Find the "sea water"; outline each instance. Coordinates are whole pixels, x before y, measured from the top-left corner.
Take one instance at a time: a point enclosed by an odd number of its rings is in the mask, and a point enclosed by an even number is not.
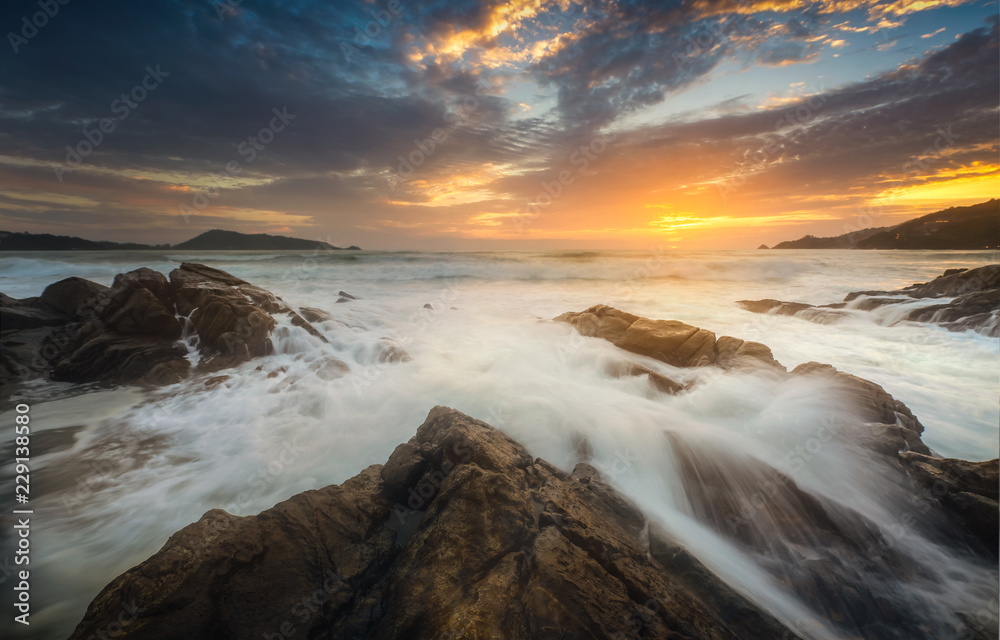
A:
[[[582,337],[552,317],[603,303],[646,317],[679,320],[725,335],[764,342],[787,368],[815,360],[874,381],[908,406],[925,426],[924,441],[939,455],[980,461],[998,456],[998,339],[900,320],[893,314],[855,311],[820,325],[797,317],[753,314],[737,307],[737,300],[767,298],[821,304],[840,301],[849,291],[897,288],[932,279],[946,269],[997,263],[997,252],[680,251],[655,249],[631,252],[119,252],[0,254],[0,291],[17,298],[39,295],[47,284],[78,275],[109,286],[117,273],[147,266],[167,274],[184,261],[200,262],[232,273],[277,294],[292,306],[323,308],[335,319],[315,324],[328,340],[326,344],[283,320],[273,334],[276,354],[221,373],[229,379],[208,386],[203,375],[156,390],[110,389],[37,381],[16,389],[16,400],[32,405],[32,633],[15,637],[64,638],[80,620],[87,604],[107,582],[159,549],[170,535],[214,507],[239,515],[252,515],[302,491],[342,482],[369,465],[384,462],[397,444],[410,438],[433,405],[448,405],[502,429],[537,455],[569,471],[577,461],[581,437],[591,443],[593,462],[614,484],[734,587],[810,638],[838,638],[838,630],[809,612],[754,558],[707,530],[685,503],[665,432],[699,445],[702,450],[751,455],[790,475],[803,488],[852,508],[887,529],[900,515],[877,473],[858,450],[832,445],[791,469],[788,453],[814,438],[820,425],[844,412],[843,402],[821,383],[805,380],[782,381],[764,374],[678,369],[620,351],[603,340]],[[964,600],[995,602],[996,567],[946,567],[954,559],[930,542],[911,535],[906,548],[927,561],[932,581],[898,586],[910,599],[927,598],[927,618],[949,630],[960,624],[949,613]],[[645,378],[615,378],[608,372],[624,359],[642,364],[693,387],[676,397],[655,393]],[[4,470],[0,507],[9,514],[12,495],[13,400],[0,417]],[[407,362],[383,362],[381,355],[390,343],[411,354]],[[4,570],[12,569],[12,538],[5,527],[2,544]],[[345,361],[352,371],[339,377],[331,361]],[[341,289],[359,298],[338,304]],[[945,586],[932,597],[924,593],[936,582]]]

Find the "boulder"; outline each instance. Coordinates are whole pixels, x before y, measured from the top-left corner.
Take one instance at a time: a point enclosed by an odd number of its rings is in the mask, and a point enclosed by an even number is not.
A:
[[[1000,542],[998,517],[998,487],[1000,483],[1000,461],[996,459],[980,462],[937,458],[911,450],[900,455],[906,469],[916,488],[924,492],[950,512],[958,522],[961,532],[969,537],[996,556]]]
[[[116,623],[116,637],[152,640],[182,637],[190,639],[285,637],[396,639],[604,639],[609,638],[792,639],[798,636],[707,572],[687,567],[679,580],[647,548],[645,516],[586,464],[567,474],[530,454],[503,433],[453,410],[437,406],[411,440],[397,447],[385,465],[371,466],[343,484],[300,494],[254,517],[237,517],[217,509],[172,536],[158,553],[114,580],[94,599],[70,640],[83,640]],[[656,553],[673,568],[679,564],[669,536],[656,535]],[[120,621],[122,601],[134,607],[126,623]]]
[[[646,319],[605,305],[597,305],[582,312],[569,312],[556,317],[555,321],[571,324],[584,336],[602,338],[625,350],[662,361],[673,366],[682,367],[702,366],[716,364],[727,369],[749,367],[758,369],[764,367],[785,372],[784,367],[774,359],[769,348],[762,344],[724,336],[717,339],[714,333],[678,321]]]
[[[49,373],[54,381],[162,384],[176,382],[190,373],[187,347],[178,342],[184,332],[178,315],[188,317],[199,338],[200,371],[210,372],[268,354],[273,350],[270,335],[277,323],[275,316],[286,315],[293,324],[326,342],[326,338],[310,323],[273,294],[221,270],[194,263],[184,263],[167,278],[159,272],[144,268],[118,275],[110,288],[78,278],[69,278],[49,286],[41,297],[18,301],[6,296],[0,297],[0,311],[4,324],[3,344],[4,353],[0,368],[0,380],[10,382]],[[344,370],[345,364],[325,366],[324,375],[333,376],[335,370]]]
[[[100,305],[109,291],[107,287],[79,277],[70,277],[52,284],[45,288],[39,300],[50,308],[69,317],[78,317],[91,315],[96,307]]]
[[[300,307],[298,310],[299,314],[306,320],[311,323],[325,322],[333,320],[333,316],[329,313],[321,309],[310,307]]]

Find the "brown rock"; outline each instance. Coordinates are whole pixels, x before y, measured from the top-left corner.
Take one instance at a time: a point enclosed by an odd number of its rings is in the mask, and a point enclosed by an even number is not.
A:
[[[984,548],[996,556],[1000,542],[998,517],[998,488],[1000,484],[1000,460],[996,459],[980,462],[937,458],[916,452],[906,452],[899,455],[916,488],[927,497],[938,501],[958,519],[961,531],[972,538]]]
[[[585,464],[570,476],[531,456],[509,437],[456,411],[440,407],[433,409],[413,439],[397,448],[384,467],[372,466],[344,484],[302,493],[256,516],[240,518],[215,509],[173,536],[157,554],[112,581],[94,600],[70,640],[84,639],[118,621],[123,600],[138,609],[117,637],[148,639],[269,638],[275,634],[327,639],[354,638],[426,640],[444,638],[604,639],[608,638],[789,639],[798,637],[748,602],[707,597],[705,587],[696,595],[650,555],[642,538],[646,519]],[[740,610],[743,620],[731,620],[722,613]]]
[[[45,288],[41,296],[40,301],[52,309],[71,317],[91,315],[100,304],[109,291],[109,288],[85,279],[77,277],[71,277],[52,284]]]

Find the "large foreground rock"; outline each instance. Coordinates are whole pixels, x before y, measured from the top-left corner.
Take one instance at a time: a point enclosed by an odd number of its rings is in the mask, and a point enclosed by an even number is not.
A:
[[[799,637],[721,582],[657,530],[650,537],[642,514],[583,463],[570,476],[530,454],[503,433],[453,410],[437,406],[411,440],[397,448],[384,466],[373,465],[342,485],[302,493],[254,517],[235,517],[217,509],[174,535],[156,555],[112,581],[93,602],[70,640],[82,640],[121,622],[122,602],[135,612],[121,628],[119,638],[212,640],[228,638],[398,639],[565,639],[653,638],[779,640]]]
[[[61,381],[164,384],[178,381],[190,373],[191,363],[183,337],[196,337],[199,371],[213,371],[273,352],[271,333],[280,314],[289,316],[293,324],[326,341],[313,326],[273,294],[220,270],[194,263],[184,263],[167,277],[146,267],[117,276],[110,288],[79,278],[69,278],[48,286],[40,297],[18,300],[0,295],[0,315],[3,321],[3,357],[0,363],[0,381],[7,383],[45,375]]]
[[[892,321],[908,321],[933,323],[952,331],[972,330],[993,337],[1000,337],[1000,264],[971,269],[950,269],[930,282],[914,284],[896,291],[861,291],[849,293],[842,302],[823,305],[814,305],[770,299],[737,301],[738,305],[751,312],[794,316],[820,323],[832,322],[844,317],[847,313],[844,309],[868,311],[889,305],[897,305],[932,298],[946,299],[941,304],[917,306]]]

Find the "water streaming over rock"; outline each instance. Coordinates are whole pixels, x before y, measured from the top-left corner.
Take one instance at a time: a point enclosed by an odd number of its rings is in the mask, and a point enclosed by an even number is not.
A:
[[[55,279],[75,274],[108,284],[115,273],[146,265],[166,273],[184,259],[205,262],[275,292],[293,307],[315,307],[331,313],[331,320],[314,322],[328,343],[285,321],[273,331],[274,355],[155,390],[79,390],[64,384],[32,383],[19,393],[32,401],[37,537],[32,566],[39,638],[66,637],[100,587],[159,548],[170,534],[216,507],[238,515],[254,514],[298,492],[343,481],[370,464],[383,463],[396,445],[408,439],[433,405],[448,405],[502,429],[540,457],[567,469],[586,457],[618,488],[714,571],[808,638],[851,637],[852,617],[874,610],[892,623],[889,630],[867,629],[865,637],[907,637],[908,628],[949,638],[966,623],[955,611],[995,618],[997,567],[975,564],[946,544],[947,523],[921,521],[921,504],[907,495],[880,461],[850,438],[862,423],[840,391],[815,378],[786,379],[768,372],[680,369],[626,352],[549,319],[602,302],[648,317],[676,319],[724,334],[766,343],[789,369],[812,359],[873,380],[909,406],[926,427],[924,442],[941,455],[977,460],[997,457],[998,340],[914,323],[894,323],[889,315],[853,312],[822,325],[787,316],[760,316],[736,308],[738,298],[768,298],[823,303],[855,290],[890,289],[930,279],[945,269],[995,262],[996,254],[957,252],[650,252],[548,253],[101,254],[3,257],[0,290],[16,297],[35,295]],[[657,392],[646,376],[620,377],[611,374],[623,361],[634,362],[691,387],[676,396]],[[843,534],[835,538],[812,539],[807,524],[818,517]],[[340,289],[360,299],[337,304]],[[822,611],[808,605],[817,598],[828,604]]]

